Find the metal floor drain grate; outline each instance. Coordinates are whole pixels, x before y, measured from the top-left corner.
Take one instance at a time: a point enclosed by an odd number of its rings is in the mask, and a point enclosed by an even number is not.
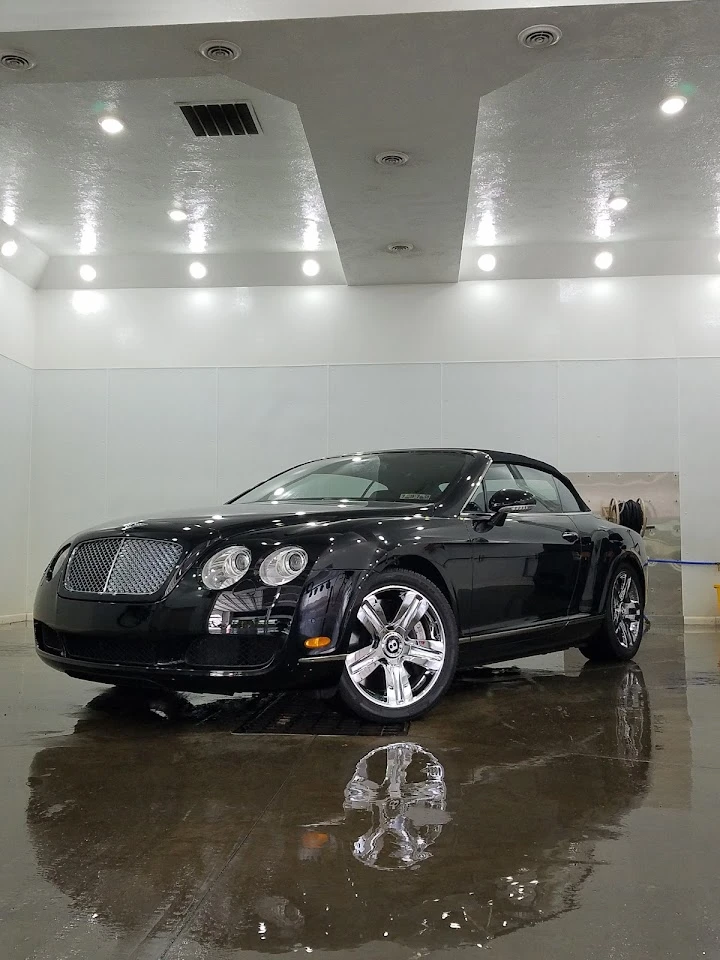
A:
[[[272,734],[330,736],[366,736],[370,737],[393,736],[408,733],[409,723],[372,724],[348,714],[341,713],[333,709],[326,701],[310,698],[301,694],[266,694],[260,697],[249,699],[240,717],[241,723],[232,733],[239,734]]]

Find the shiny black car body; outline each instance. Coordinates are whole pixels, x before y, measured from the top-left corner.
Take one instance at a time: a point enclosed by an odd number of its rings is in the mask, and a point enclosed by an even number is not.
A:
[[[449,683],[455,668],[579,646],[588,649],[607,621],[612,589],[620,569],[635,592],[634,623],[638,622],[644,603],[646,555],[639,535],[593,516],[568,479],[547,464],[514,454],[472,450],[392,451],[318,462],[295,470],[354,478],[371,468],[395,487],[389,491],[381,482],[367,499],[277,500],[252,501],[252,490],[220,508],[134,520],[87,530],[62,547],[43,574],[34,609],[37,652],[46,663],[74,677],[110,683],[151,682],[179,690],[230,692],[304,687],[331,688],[342,682],[349,651],[368,642],[366,634],[358,638],[358,606],[374,584],[399,583],[428,596],[436,620],[393,634],[386,643],[435,646],[435,630],[442,634]],[[210,590],[203,580],[204,564],[221,549],[240,543],[252,555],[248,573],[228,589]],[[259,578],[262,560],[287,546],[300,547],[308,563],[289,583],[270,587]],[[389,689],[386,703],[373,692],[369,715],[390,716],[389,707],[403,707],[403,691],[391,702]],[[625,660],[638,648],[642,623],[626,648],[615,651]],[[412,477],[427,474],[424,491],[414,491]],[[435,484],[436,464],[451,479]],[[384,665],[392,661],[393,649],[383,647]],[[424,696],[422,710],[432,706],[437,697]],[[412,682],[424,665],[408,667]],[[85,557],[81,580],[72,570]],[[313,648],[314,637],[325,645]]]

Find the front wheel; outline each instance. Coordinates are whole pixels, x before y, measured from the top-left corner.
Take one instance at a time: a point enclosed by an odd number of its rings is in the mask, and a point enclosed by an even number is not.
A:
[[[345,706],[359,716],[372,722],[405,721],[417,718],[435,706],[451,682],[456,668],[458,652],[458,630],[450,605],[441,590],[427,578],[408,570],[398,569],[379,574],[370,579],[356,608],[350,627],[349,648],[338,693]]]
[[[634,568],[624,563],[615,573],[607,597],[604,622],[598,632],[580,650],[590,660],[596,661],[609,660],[630,660],[636,653],[640,646],[644,630],[644,596],[640,576]]]

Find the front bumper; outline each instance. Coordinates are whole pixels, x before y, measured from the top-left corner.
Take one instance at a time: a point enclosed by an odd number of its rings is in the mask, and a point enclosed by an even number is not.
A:
[[[132,681],[197,692],[231,692],[327,687],[338,683],[343,665],[343,621],[361,571],[326,571],[299,585],[292,584],[276,589],[243,580],[242,588],[218,594],[198,587],[195,577],[179,583],[163,599],[150,603],[67,598],[58,589],[59,574],[39,586],[34,613],[36,649],[41,659],[50,666],[78,678],[113,683]],[[304,647],[304,640],[319,635],[332,637],[331,647],[311,652]],[[216,615],[221,602],[234,608],[230,619]]]
[[[339,682],[344,656],[330,657],[286,665],[275,663],[258,671],[202,668],[184,668],[174,665],[141,665],[106,662],[86,661],[49,653],[36,646],[40,659],[48,665],[74,678],[111,684],[130,682],[149,686],[158,686],[180,691],[203,693],[227,693],[298,689],[320,689],[334,686]]]

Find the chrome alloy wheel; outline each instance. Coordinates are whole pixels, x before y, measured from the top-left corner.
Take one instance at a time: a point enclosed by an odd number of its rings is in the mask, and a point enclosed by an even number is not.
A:
[[[432,603],[416,589],[401,584],[379,587],[365,597],[357,613],[357,625],[353,635],[353,644],[345,665],[347,675],[360,694],[373,704],[393,708],[404,708],[414,704],[428,693],[438,680],[446,658],[446,634],[440,615]]]
[[[631,575],[626,571],[621,571],[615,579],[612,590],[612,610],[613,624],[618,643],[623,647],[627,649],[634,647],[640,633],[642,617],[642,608],[637,584]]]

